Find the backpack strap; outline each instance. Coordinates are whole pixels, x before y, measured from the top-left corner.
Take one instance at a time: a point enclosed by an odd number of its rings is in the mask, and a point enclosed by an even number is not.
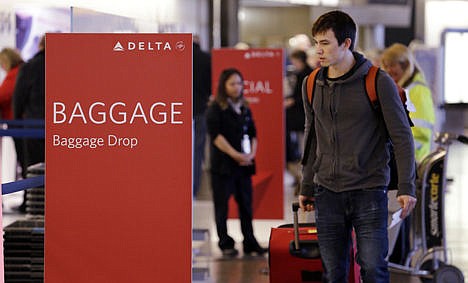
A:
[[[376,85],[377,75],[379,68],[375,66],[371,66],[365,78],[365,84],[366,92],[371,103],[371,104],[374,108],[378,108],[378,101],[376,89]]]
[[[319,67],[317,68],[315,68],[309,75],[307,81],[307,90],[308,100],[310,104],[311,105],[312,105],[313,93],[314,93],[316,77],[320,69]]]
[[[376,107],[378,102],[378,99],[376,91],[377,76],[379,68],[375,66],[371,66],[366,77],[366,91],[371,102],[374,107]],[[398,92],[398,93],[403,104],[405,105],[405,104],[407,100],[405,92],[405,90],[397,84],[396,84]]]
[[[311,72],[307,78],[306,86],[308,101],[312,108],[312,103],[313,95],[315,87],[315,83],[317,75],[320,69],[321,68],[317,67]],[[312,143],[312,138],[310,134],[310,132],[305,141],[304,148],[304,152],[302,158],[301,163],[304,167],[307,164],[309,153],[311,149]]]
[[[375,66],[371,66],[365,78],[365,82],[366,92],[370,101],[372,106],[376,109],[380,108],[377,93],[377,76],[379,68]],[[397,86],[398,93],[407,115],[408,121],[411,127],[415,126],[414,125],[409,115],[409,112],[406,105],[407,99],[405,90],[397,84],[395,82],[396,88]]]

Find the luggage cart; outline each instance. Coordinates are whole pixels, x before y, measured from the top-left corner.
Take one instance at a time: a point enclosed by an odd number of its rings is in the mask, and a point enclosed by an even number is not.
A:
[[[435,141],[438,145],[437,149],[426,157],[418,167],[417,194],[418,201],[411,220],[410,237],[410,251],[407,256],[404,264],[398,264],[389,262],[389,270],[393,272],[407,274],[420,277],[422,282],[445,283],[445,282],[456,283],[464,283],[463,273],[457,267],[450,265],[447,253],[445,222],[445,216],[444,212],[445,206],[446,176],[446,170],[448,150],[453,141],[458,141],[468,145],[468,137],[462,135],[458,135],[446,133],[437,134]]]

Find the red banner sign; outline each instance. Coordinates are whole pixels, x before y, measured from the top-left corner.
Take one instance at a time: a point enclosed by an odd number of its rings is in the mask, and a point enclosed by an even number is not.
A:
[[[46,176],[45,261],[45,281],[49,283],[118,282],[191,282],[191,105],[192,76],[191,71],[192,46],[190,34],[48,34],[46,39]]]
[[[258,148],[256,159],[257,173],[252,177],[254,188],[253,205],[255,218],[266,219],[283,219],[283,193],[284,147],[283,89],[282,85],[283,79],[283,54],[281,49],[251,49],[247,50],[219,49],[212,52],[213,70],[212,74],[213,90],[216,90],[220,73],[226,68],[236,68],[241,72],[244,78],[244,94],[250,103],[257,130]],[[230,217],[237,217],[237,208],[234,201],[230,202]]]

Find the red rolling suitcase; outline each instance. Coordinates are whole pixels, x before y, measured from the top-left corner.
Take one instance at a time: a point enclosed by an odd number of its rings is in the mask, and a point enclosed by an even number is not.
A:
[[[319,283],[326,282],[322,275],[324,271],[320,255],[315,224],[298,224],[298,215],[299,203],[293,203],[294,220],[294,224],[287,224],[271,229],[269,244],[269,259],[270,283],[304,283],[302,282]],[[352,259],[350,268],[349,283],[360,282],[359,267]],[[352,249],[352,254],[351,258],[354,259],[354,253],[355,249]]]

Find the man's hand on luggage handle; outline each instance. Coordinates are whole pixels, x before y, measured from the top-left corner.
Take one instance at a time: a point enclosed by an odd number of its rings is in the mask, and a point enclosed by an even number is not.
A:
[[[299,195],[299,200],[300,208],[301,208],[305,211],[311,211],[315,210],[314,198],[312,197],[308,197],[303,195]]]

